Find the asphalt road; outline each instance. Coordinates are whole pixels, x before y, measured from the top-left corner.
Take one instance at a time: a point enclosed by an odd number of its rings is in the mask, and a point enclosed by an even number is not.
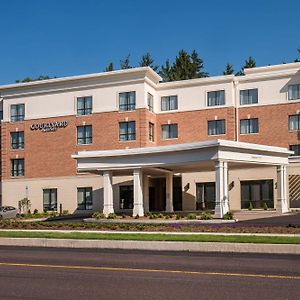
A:
[[[160,252],[103,250],[19,248],[0,247],[0,299],[147,299],[282,299],[299,299],[300,285],[300,261],[299,256],[287,255],[277,255],[194,253],[182,253]]]

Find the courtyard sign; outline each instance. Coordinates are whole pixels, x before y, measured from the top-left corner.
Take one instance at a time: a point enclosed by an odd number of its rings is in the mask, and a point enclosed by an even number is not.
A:
[[[66,121],[61,121],[59,122],[40,123],[36,123],[31,125],[30,128],[32,130],[40,130],[43,132],[51,132],[55,131],[59,128],[64,128],[68,126],[68,122]]]

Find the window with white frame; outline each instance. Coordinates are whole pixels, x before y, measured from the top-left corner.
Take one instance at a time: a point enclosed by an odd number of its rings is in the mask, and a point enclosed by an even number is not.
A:
[[[21,132],[11,132],[11,149],[24,149],[24,131],[19,131]]]
[[[78,97],[77,100],[77,115],[87,115],[92,114],[92,97],[90,96],[86,97]]]
[[[300,144],[296,144],[294,145],[290,145],[289,149],[292,151],[294,151],[294,155],[293,153],[292,156],[300,156]]]
[[[119,140],[122,141],[128,141],[135,140],[136,138],[136,130],[135,121],[131,121],[127,122],[120,122],[119,125]]]
[[[250,119],[244,119],[240,120],[240,134],[247,134],[258,133],[259,131],[259,127],[258,118],[252,118]]]
[[[299,131],[300,129],[300,114],[296,114],[298,115],[290,115],[289,118],[289,130],[295,131]]]
[[[220,90],[218,91],[211,91],[207,93],[207,106],[215,106],[224,105],[225,103],[225,92],[224,90]]]
[[[10,118],[11,122],[16,122],[23,121],[25,117],[25,105],[23,104],[14,104],[10,106]]]
[[[50,189],[43,189],[43,210],[46,211],[57,211],[57,190],[56,188],[52,188]]]
[[[258,89],[248,89],[246,90],[240,90],[240,104],[243,105],[254,104],[258,103]]]
[[[178,138],[178,124],[165,124],[161,126],[161,135],[162,139],[171,139]]]
[[[130,91],[132,92],[127,92],[119,93],[119,111],[130,111],[135,110],[136,106],[136,95],[135,91]]]
[[[221,135],[225,134],[225,120],[223,119],[219,120],[214,120],[208,121],[208,135]]]
[[[161,97],[161,111],[177,110],[178,108],[178,97],[175,95],[171,95],[173,96],[165,96]]]
[[[87,125],[83,126],[78,126],[77,129],[77,144],[92,144],[92,125]]]
[[[154,124],[150,122],[149,123],[149,141],[154,142]]]
[[[300,84],[296,84],[294,85],[289,85],[288,88],[288,100],[295,100],[300,99]]]
[[[11,162],[11,176],[13,177],[24,176],[24,159],[12,159]]]
[[[147,103],[149,111],[153,112],[154,110],[154,102],[153,95],[149,93],[147,93]]]
[[[84,187],[80,188],[77,188],[77,209],[80,210],[92,210],[93,208],[92,191],[92,187]]]

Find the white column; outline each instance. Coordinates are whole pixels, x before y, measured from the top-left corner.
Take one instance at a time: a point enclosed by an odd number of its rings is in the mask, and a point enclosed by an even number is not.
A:
[[[171,173],[167,173],[166,178],[166,212],[171,212],[175,211],[173,209],[173,174]]]
[[[144,216],[143,199],[143,183],[142,170],[140,169],[134,169],[133,171],[134,191],[134,199],[133,216],[137,216],[136,215],[140,216]]]
[[[144,207],[144,211],[145,213],[149,212],[149,177],[145,174],[144,173],[143,180],[143,192],[144,200],[143,198]]]
[[[288,191],[287,180],[287,172],[285,164],[277,167],[277,200],[276,207],[277,213],[281,213],[279,214],[285,213],[289,211]]]
[[[103,172],[104,190],[104,205],[103,212],[107,217],[109,213],[114,213],[113,202],[113,192],[112,175],[112,171],[105,171]]]
[[[223,161],[217,161],[215,165],[215,175],[216,195],[216,199],[215,212],[214,217],[217,218],[223,218],[224,214],[225,214],[229,211],[228,196],[229,192],[228,191],[228,163]]]

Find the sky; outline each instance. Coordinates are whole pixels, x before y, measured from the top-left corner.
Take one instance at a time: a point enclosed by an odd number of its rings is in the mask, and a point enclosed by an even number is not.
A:
[[[133,66],[137,66],[141,56],[147,52],[151,54],[157,65],[163,65],[167,59],[174,60],[179,50],[184,49],[190,52],[195,49],[204,61],[205,70],[210,76],[221,75],[227,63],[233,64],[235,71],[239,70],[245,61],[250,55],[255,58],[258,66],[291,62],[298,57],[297,49],[300,45],[300,0],[212,0],[208,1],[194,0],[179,1],[175,0],[108,0],[0,0],[0,85],[12,83],[27,76],[34,78],[43,75],[60,77],[100,72],[112,61],[117,69],[121,60],[130,54],[130,61]]]

